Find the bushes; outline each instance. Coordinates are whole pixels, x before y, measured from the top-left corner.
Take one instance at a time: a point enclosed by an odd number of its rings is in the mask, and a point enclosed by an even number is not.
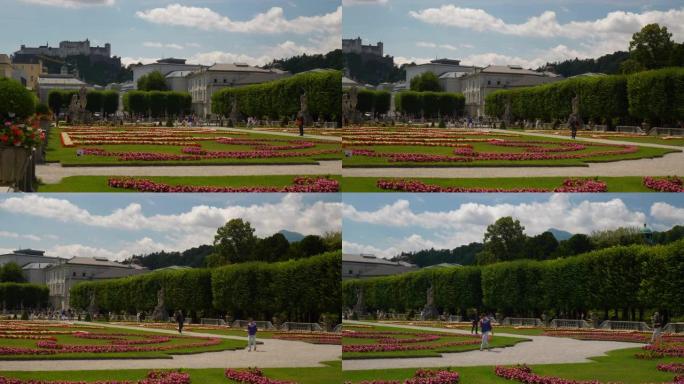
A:
[[[212,113],[223,116],[230,115],[234,98],[238,100],[238,111],[244,116],[250,116],[260,118],[267,117],[278,120],[284,117],[293,117],[300,111],[300,95],[306,90],[309,112],[314,120],[321,118],[328,121],[337,120],[341,113],[341,72],[331,70],[329,71],[301,73],[288,78],[273,81],[265,83],[241,87],[228,87],[220,90],[212,95]]]
[[[684,274],[684,239],[664,246],[651,246],[637,245],[612,247],[563,259],[540,261],[522,260],[492,264],[482,267],[461,267],[419,271],[395,276],[363,280],[343,281],[343,305],[351,308],[356,302],[356,287],[363,287],[366,307],[370,310],[394,310],[400,312],[418,309],[425,305],[425,292],[432,282],[435,288],[435,302],[440,310],[453,313],[474,307],[482,307],[499,311],[506,315],[539,316],[544,309],[567,314],[585,312],[590,309],[608,310],[613,309],[666,309],[676,313],[684,312],[684,295],[681,288],[681,278]]]
[[[405,114],[413,116],[423,116],[429,118],[451,116],[459,116],[463,114],[465,106],[465,97],[461,94],[457,93],[437,92],[423,92],[406,91],[398,93],[395,97],[396,109]]]
[[[34,114],[36,101],[35,96],[20,83],[14,80],[7,78],[0,78],[0,119],[9,118],[9,114],[13,113],[15,119],[24,119],[29,117]]]
[[[132,91],[125,94],[123,100],[125,111],[137,115],[148,115],[155,118],[170,116],[176,116],[191,112],[191,97],[188,93],[169,91]]]
[[[5,309],[36,308],[43,308],[47,306],[49,294],[48,286],[22,283],[0,283],[0,301]]]
[[[216,311],[244,318],[251,316],[262,319],[269,319],[274,315],[285,314],[290,321],[317,321],[320,315],[327,312],[340,312],[340,285],[341,259],[339,251],[312,257],[307,259],[275,263],[254,262],[229,265],[215,269],[196,269],[181,271],[162,271],[120,279],[81,283],[70,289],[71,305],[76,308],[87,309],[93,291],[96,296],[96,303],[101,310],[106,311],[135,313],[140,310],[150,311],[157,305],[157,293],[163,286],[165,293],[165,305],[168,310],[183,309],[187,313],[196,312],[211,313]]]
[[[357,111],[364,113],[371,113],[380,115],[384,115],[389,111],[391,103],[391,93],[386,91],[377,91],[365,89],[358,90],[357,106],[356,107]]]
[[[86,109],[92,113],[104,113],[104,116],[113,114],[118,110],[119,102],[119,93],[115,91],[107,91],[89,90],[86,95]],[[73,95],[80,93],[76,90],[51,90],[48,95],[48,104],[51,110],[56,114],[67,113]]]
[[[552,121],[557,119],[563,121],[570,116],[573,96],[580,95],[580,114],[585,121],[611,125],[645,120],[655,124],[673,124],[684,119],[684,68],[667,68],[660,70],[641,72],[629,76],[619,75],[570,79],[555,83],[532,87],[498,91],[492,93],[486,97],[486,113],[490,116],[502,117],[509,99],[511,104],[511,112],[514,119],[519,119]]]

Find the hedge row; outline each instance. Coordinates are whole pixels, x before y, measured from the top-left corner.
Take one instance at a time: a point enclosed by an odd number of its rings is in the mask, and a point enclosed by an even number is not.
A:
[[[684,68],[668,68],[659,70],[640,72],[629,76],[619,75],[570,79],[540,86],[493,92],[486,97],[486,113],[490,116],[503,117],[507,103],[510,99],[512,119],[541,120],[545,121],[566,120],[572,111],[572,99],[578,94],[580,102],[580,115],[586,121],[592,121],[596,123],[613,125],[645,121],[655,125],[676,123],[684,119]]]
[[[425,270],[395,276],[362,280],[350,280],[343,282],[343,306],[352,308],[356,301],[356,288],[363,288],[366,308],[374,310],[405,312],[422,308],[426,301],[426,290],[433,283],[436,303],[440,310],[452,313],[464,313],[471,308],[484,308],[498,311],[506,315],[529,316],[539,316],[542,311],[551,310],[568,313],[591,310],[626,309],[665,309],[680,313],[684,312],[684,292],[681,288],[681,280],[684,275],[684,241],[681,240],[665,246],[650,246],[638,245],[613,247],[563,259],[540,261],[525,260],[499,263],[480,267],[463,267]]]
[[[261,319],[270,319],[273,315],[292,321],[317,321],[323,313],[339,313],[340,303],[341,252],[334,252],[299,260],[275,263],[255,262],[236,264],[214,269],[195,269],[183,271],[162,271],[120,279],[80,283],[71,289],[71,307],[87,310],[94,291],[98,308],[103,311],[135,313],[140,310],[151,312],[157,304],[157,293],[163,286],[165,294],[165,306],[170,311],[181,309],[188,313],[201,313],[205,316],[216,314],[229,314],[237,318],[246,318],[250,316]]]
[[[47,307],[49,296],[49,290],[46,285],[41,285],[22,283],[0,283],[0,305],[2,308],[10,310],[23,308],[27,309],[38,308],[43,308]]]
[[[425,92],[405,91],[396,94],[395,99],[395,106],[396,110],[410,116],[432,118],[440,116],[443,117],[453,117],[462,115],[465,107],[465,96],[459,93],[437,92]]]
[[[86,95],[87,99],[86,105],[86,109],[92,113],[103,113],[106,115],[114,114],[118,110],[119,102],[119,93],[115,91],[107,91],[89,90]],[[60,90],[56,89],[49,92],[48,97],[48,104],[51,110],[58,115],[61,111],[67,114],[73,95],[78,95],[80,91],[74,90]]]
[[[357,111],[364,113],[372,113],[382,115],[386,114],[389,110],[391,105],[391,93],[386,91],[378,91],[363,89],[358,91],[357,103],[356,107]]]
[[[0,119],[9,118],[9,114],[14,114],[14,117],[20,119],[24,119],[29,117],[35,113],[36,97],[19,82],[8,78],[0,78]]]
[[[154,118],[178,116],[190,113],[192,106],[192,99],[189,93],[184,92],[166,91],[132,91],[126,93],[123,98],[124,110],[132,114],[149,116]]]
[[[339,71],[329,70],[327,71],[302,73],[286,78],[265,83],[240,87],[230,87],[222,89],[212,95],[212,113],[222,116],[230,116],[234,99],[237,98],[238,110],[241,115],[259,118],[268,117],[272,119],[293,118],[300,110],[300,96],[306,91],[309,112],[314,120],[321,118],[328,121],[336,121],[341,115],[341,79],[343,74]]]

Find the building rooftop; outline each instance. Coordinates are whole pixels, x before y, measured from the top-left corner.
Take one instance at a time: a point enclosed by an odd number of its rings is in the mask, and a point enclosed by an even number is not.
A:
[[[184,64],[186,63],[186,59],[170,58],[163,58],[165,59],[160,59],[156,61],[156,63],[167,64]]]
[[[68,75],[42,75],[38,77],[38,85],[54,85],[87,86],[86,83],[72,76]]]
[[[544,76],[544,73],[522,68],[521,66],[515,65],[489,65],[481,70],[481,72],[486,73],[514,74],[525,75]]]
[[[457,65],[457,66],[460,65],[460,60],[451,59],[445,58],[441,58],[443,59],[435,59],[430,61],[430,63],[436,64],[440,64]]]
[[[168,78],[181,78],[185,77],[194,71],[184,70],[186,71],[173,71],[169,73],[164,77]]]
[[[450,72],[446,72],[439,76],[440,79],[457,78],[470,74],[468,72],[464,72],[452,71]]]
[[[45,252],[45,251],[29,249],[21,249],[13,251],[14,254],[32,255],[37,256],[44,256]]]
[[[210,71],[216,71],[239,72],[263,72],[261,73],[276,72],[269,70],[250,66],[245,63],[234,63],[230,64],[226,63],[217,63],[207,69]]]
[[[29,263],[22,267],[22,269],[26,270],[33,269],[43,269],[51,266],[55,264],[52,263]]]
[[[76,256],[66,261],[66,264],[82,265],[97,266],[107,267],[130,268],[134,268],[139,269],[143,267],[132,264],[124,264],[113,261],[106,258],[96,257],[84,257]]]
[[[378,258],[377,256],[368,254],[343,254],[342,258],[343,262],[351,262],[373,264],[378,264],[387,265],[400,266],[413,267],[414,265],[409,263],[403,262],[398,262],[392,261],[382,258]]]

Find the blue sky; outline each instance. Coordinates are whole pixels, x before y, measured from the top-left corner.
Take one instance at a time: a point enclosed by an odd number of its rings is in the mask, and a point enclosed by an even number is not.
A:
[[[512,216],[520,220],[528,235],[535,235],[551,228],[561,229],[573,233],[584,233],[589,234],[593,231],[628,226],[641,226],[646,223],[655,230],[664,230],[676,225],[684,225],[684,197],[679,194],[626,193],[620,194],[356,194],[344,193],[343,198],[343,249],[349,253],[370,253],[385,257],[391,257],[403,251],[413,251],[430,248],[452,248],[475,241],[481,241],[487,225],[504,216]]]
[[[29,46],[49,44],[56,47],[61,40],[82,40],[89,38],[92,44],[112,43],[113,54],[122,57],[125,63],[141,61],[148,62],[161,57],[180,57],[204,64],[219,62],[245,61],[251,64],[262,64],[272,58],[286,57],[303,53],[322,53],[340,47],[341,8],[340,1],[322,0],[91,0],[0,0],[0,22],[3,32],[0,36],[0,53],[13,53],[22,44]]]
[[[384,41],[386,54],[394,55],[396,62],[422,62],[439,57],[461,59],[466,64],[484,66],[490,64],[517,64],[534,68],[549,61],[600,56],[618,50],[627,50],[632,34],[648,23],[657,22],[668,27],[677,41],[684,41],[684,2],[672,0],[639,1],[631,0],[561,0],[555,1],[533,0],[489,0],[485,1],[423,0],[343,0],[345,5],[342,32],[344,38],[359,37],[372,43]]]
[[[268,236],[283,229],[308,234],[322,234],[328,231],[339,231],[341,227],[341,213],[340,196],[336,194],[176,194],[165,195],[145,194],[59,194],[39,195],[29,195],[0,197],[0,254],[19,248],[29,248],[47,250],[49,254],[62,257],[79,256],[99,256],[117,260],[125,259],[131,255],[162,250],[181,251],[195,246],[211,243],[217,228],[232,218],[242,218],[250,222],[260,237]]]

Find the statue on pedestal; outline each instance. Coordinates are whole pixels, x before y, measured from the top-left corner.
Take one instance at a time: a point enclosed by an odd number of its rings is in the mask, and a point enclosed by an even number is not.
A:
[[[357,288],[356,289],[356,293],[357,301],[353,309],[353,314],[358,315],[356,316],[361,316],[366,314],[366,311],[364,301],[364,293],[363,288],[359,287]]]
[[[434,303],[434,289],[431,284],[427,290],[426,295],[426,304],[421,313],[421,320],[430,320],[439,318],[439,312],[436,307]]]
[[[90,297],[90,302],[88,306],[87,311],[94,320],[95,315],[99,313],[99,308],[96,303],[96,295],[93,291]]]
[[[304,93],[300,95],[300,108],[299,115],[302,119],[305,126],[310,126],[312,123],[312,119],[309,112],[308,101],[308,96],[306,91],[304,91]]]
[[[155,321],[167,322],[169,319],[168,313],[165,307],[164,298],[164,288],[162,287],[157,294],[157,304],[153,311],[151,316],[154,322]]]
[[[506,102],[502,119],[505,125],[505,128],[509,128],[511,124],[512,117],[511,106],[511,102],[509,97]]]

